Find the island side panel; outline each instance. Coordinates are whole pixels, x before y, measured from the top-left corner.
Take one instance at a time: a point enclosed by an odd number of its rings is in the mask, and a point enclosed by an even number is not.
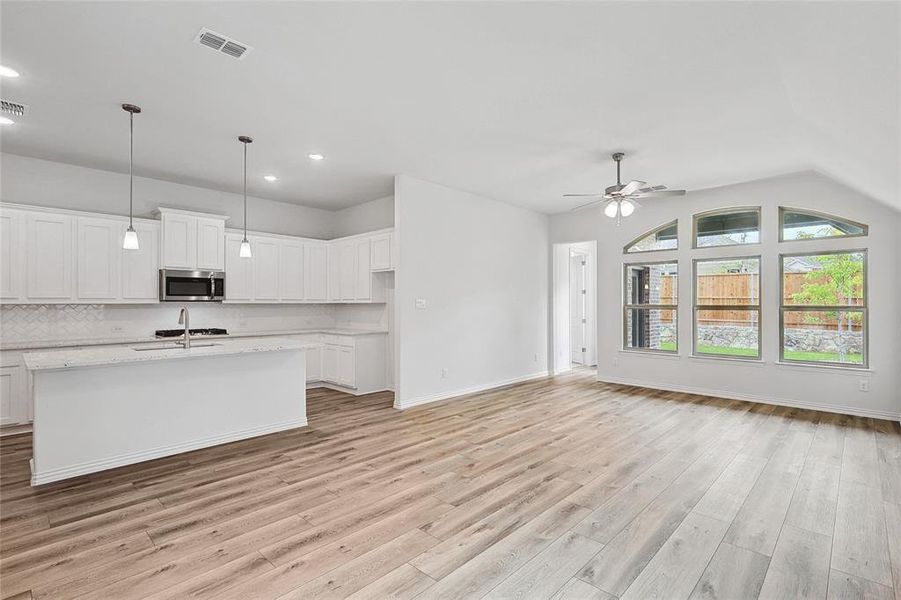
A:
[[[133,363],[34,372],[34,453],[32,486],[120,466],[306,425],[305,350],[294,349],[271,352],[260,352],[202,357],[188,357]]]

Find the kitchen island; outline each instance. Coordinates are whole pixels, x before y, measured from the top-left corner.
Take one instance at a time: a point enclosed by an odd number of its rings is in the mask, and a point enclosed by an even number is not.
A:
[[[305,386],[305,351],[320,345],[281,338],[262,338],[199,343],[188,349],[176,344],[95,348],[24,354],[24,361],[34,380],[34,405],[32,485],[38,485],[102,470],[306,425]]]

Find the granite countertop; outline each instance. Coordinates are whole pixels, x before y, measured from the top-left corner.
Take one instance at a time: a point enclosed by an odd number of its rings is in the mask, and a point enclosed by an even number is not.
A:
[[[23,357],[27,368],[32,371],[69,369],[82,367],[103,366],[141,362],[230,355],[249,353],[297,350],[320,347],[321,344],[275,337],[236,340],[225,344],[211,340],[207,342],[199,340],[192,343],[198,344],[187,349],[170,340],[164,345],[153,344],[79,349],[75,350],[26,353]]]
[[[0,343],[0,351],[63,348],[89,346],[131,344],[170,343],[177,338],[160,338],[150,335],[141,337],[117,337],[63,340],[41,340],[5,342]],[[387,334],[387,330],[377,330],[346,328],[314,328],[308,329],[269,331],[259,331],[233,332],[223,336],[194,336],[191,340],[221,339],[315,334],[353,336]]]

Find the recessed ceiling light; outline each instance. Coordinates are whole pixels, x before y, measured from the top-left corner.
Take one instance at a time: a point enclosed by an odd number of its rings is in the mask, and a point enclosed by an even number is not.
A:
[[[273,175],[266,175],[265,174],[264,179],[269,182],[274,182],[278,180],[278,177]]]
[[[324,155],[317,153],[310,153],[309,155],[308,153],[308,158],[315,161],[320,161],[324,159]]]
[[[14,121],[6,117],[4,117],[0,116],[0,125],[10,125],[14,124]]]
[[[0,64],[0,76],[14,78],[19,77],[19,73],[15,70],[9,67],[4,66]]]

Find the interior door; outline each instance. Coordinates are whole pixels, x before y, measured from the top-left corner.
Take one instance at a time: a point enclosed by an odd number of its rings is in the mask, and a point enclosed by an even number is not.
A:
[[[585,255],[577,254],[570,257],[570,325],[571,361],[576,364],[586,364],[586,358],[588,335],[587,272],[587,263]]]

